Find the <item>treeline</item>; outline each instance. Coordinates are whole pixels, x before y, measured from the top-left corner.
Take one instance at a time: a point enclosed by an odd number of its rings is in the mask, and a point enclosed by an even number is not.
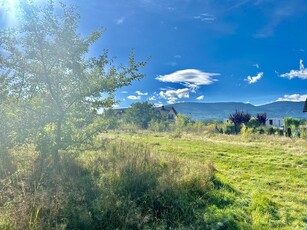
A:
[[[266,126],[267,118],[266,113],[259,113],[253,116],[247,112],[239,111],[235,111],[229,115],[227,121],[208,120],[206,121],[193,121],[187,116],[180,114],[177,115],[173,121],[169,121],[167,116],[163,116],[155,106],[147,102],[139,102],[132,104],[130,108],[123,110],[106,110],[101,119],[104,120],[106,129],[113,129],[130,131],[145,130],[149,130],[157,132],[193,132],[198,133],[203,132],[215,134],[241,134],[245,136],[253,134],[260,134],[275,135],[293,137],[307,137],[307,121],[294,118],[288,117],[284,119],[284,127]]]

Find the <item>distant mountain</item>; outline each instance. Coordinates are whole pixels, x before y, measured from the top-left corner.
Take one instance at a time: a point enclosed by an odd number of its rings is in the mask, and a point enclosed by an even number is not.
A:
[[[192,120],[207,120],[211,119],[220,120],[227,119],[231,113],[232,113],[236,110],[247,112],[254,116],[258,113],[267,113],[268,118],[278,118],[291,117],[296,118],[307,119],[307,114],[302,112],[304,106],[304,102],[292,102],[285,101],[281,102],[275,102],[263,105],[257,106],[251,104],[247,104],[238,102],[228,102],[206,103],[199,103],[193,102],[177,103],[172,105],[176,110],[177,112],[191,117]]]

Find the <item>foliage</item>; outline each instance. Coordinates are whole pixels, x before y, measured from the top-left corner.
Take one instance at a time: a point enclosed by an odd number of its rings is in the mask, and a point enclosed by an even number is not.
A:
[[[144,66],[144,62],[137,63],[132,52],[129,58],[128,68],[122,65],[114,66],[113,60],[109,58],[107,50],[97,57],[88,57],[89,48],[101,37],[102,31],[97,31],[86,37],[82,37],[78,31],[79,16],[73,7],[68,7],[63,4],[56,8],[52,0],[42,6],[37,5],[32,1],[21,0],[18,5],[19,7],[18,22],[14,28],[8,28],[1,31],[0,38],[1,42],[0,47],[2,51],[0,55],[0,73],[1,77],[0,88],[0,93],[6,93],[10,106],[19,120],[23,120],[16,129],[9,131],[18,134],[17,130],[27,130],[33,136],[47,135],[51,144],[48,149],[57,155],[59,149],[63,149],[69,146],[75,138],[70,131],[75,130],[81,133],[91,121],[96,111],[102,107],[109,107],[114,103],[113,94],[116,89],[129,85],[134,80],[142,79],[143,75],[139,73],[139,69]],[[102,98],[102,93],[107,96]]]
[[[258,113],[256,116],[256,118],[259,123],[259,125],[265,126],[267,119],[267,114],[265,113]]]
[[[300,123],[300,119],[290,118],[292,117],[286,117],[284,120],[286,129],[289,128],[291,128],[293,130],[298,127],[299,127]]]
[[[195,121],[197,122],[190,122],[187,124],[187,128],[186,128],[188,132],[197,133],[202,133],[206,131],[207,130],[207,126],[209,125],[205,125],[204,122],[200,121]]]
[[[235,128],[235,124],[232,122],[228,122],[224,123],[221,127],[223,128],[221,128],[223,132],[222,133],[230,135],[231,134],[235,134],[236,132]]]
[[[163,120],[155,120],[157,121],[151,120],[149,124],[149,129],[155,132],[164,132],[168,130],[168,124],[165,120],[161,119]]]
[[[260,126],[262,124],[258,121],[260,120],[257,118],[252,117],[247,123],[246,126],[250,128],[256,128]]]
[[[251,118],[251,115],[247,112],[240,111],[236,110],[235,112],[229,115],[229,120],[233,122],[235,126],[235,130],[236,134],[240,131],[240,128],[241,124],[247,124]]]
[[[151,121],[161,121],[162,117],[160,113],[155,109],[154,105],[147,102],[147,101],[145,102],[138,102],[131,104],[131,106],[127,111],[125,115],[125,118],[129,123],[134,124],[138,126],[143,129],[149,128],[148,127]]]
[[[246,138],[249,137],[253,134],[255,129],[252,127],[247,126],[243,124],[241,129],[241,133],[242,137]]]
[[[182,131],[183,130],[184,130],[190,121],[190,118],[189,117],[182,114],[177,114],[175,121],[175,128]]]

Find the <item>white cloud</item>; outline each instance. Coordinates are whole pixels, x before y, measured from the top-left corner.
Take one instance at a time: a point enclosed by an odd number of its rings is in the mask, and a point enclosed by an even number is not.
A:
[[[179,98],[189,98],[190,93],[190,89],[186,88],[182,88],[184,89],[171,90],[161,91],[159,94],[160,97],[166,100],[168,104],[172,104],[176,103]]]
[[[212,15],[207,13],[204,13],[197,16],[194,16],[194,19],[200,20],[200,21],[208,23],[213,23],[211,22],[215,21],[216,18]]]
[[[141,98],[141,96],[137,96],[131,95],[127,97],[128,99],[133,100],[140,100]]]
[[[244,80],[248,81],[249,84],[251,84],[255,83],[260,80],[263,76],[263,72],[258,73],[256,76],[249,76]]]
[[[188,69],[184,70],[180,70],[170,74],[166,75],[159,75],[156,79],[162,82],[179,83],[184,85],[189,88],[194,90],[198,88],[199,86],[212,84],[216,80],[211,77],[215,76],[219,76],[221,74],[217,73],[211,73],[203,72],[199,70],[195,69]]]
[[[127,94],[129,92],[127,91],[121,91],[122,94]]]
[[[151,101],[156,101],[156,99],[157,101],[156,96],[151,96],[151,98],[150,96],[148,100]]]
[[[301,59],[300,58],[300,63],[299,70],[292,70],[288,73],[281,74],[280,77],[290,78],[288,79],[292,80],[290,79],[297,77],[303,79],[307,79],[307,68],[305,68],[303,64],[303,60]]]
[[[121,18],[116,19],[116,24],[119,25],[123,24],[125,21],[125,17],[121,17]]]
[[[284,95],[284,97],[280,98],[279,98],[275,101],[291,101],[296,102],[305,101],[307,97],[307,94],[303,95],[297,94],[293,94],[291,95]]]
[[[159,107],[163,106],[163,103],[161,102],[156,103],[154,105],[155,107]]]
[[[203,100],[204,99],[204,95],[202,95],[198,97],[197,96],[196,100]]]
[[[254,64],[253,66],[257,68],[258,70],[260,66],[258,65],[260,64]]]
[[[145,96],[149,94],[146,92],[136,91],[135,93],[140,96]]]
[[[172,62],[168,62],[167,65],[174,67],[178,65],[178,63],[174,61]]]

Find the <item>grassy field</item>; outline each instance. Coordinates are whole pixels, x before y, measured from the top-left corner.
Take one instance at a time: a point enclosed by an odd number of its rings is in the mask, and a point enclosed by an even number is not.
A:
[[[216,169],[216,178],[221,181],[223,186],[229,188],[220,190],[218,196],[226,201],[228,200],[230,204],[226,207],[231,215],[236,215],[239,221],[249,224],[253,229],[307,229],[307,144],[306,140],[288,138],[262,135],[245,138],[240,136],[189,134],[185,134],[177,136],[165,133],[157,134],[145,133],[139,134],[107,134],[108,138],[123,139],[147,145],[153,151],[169,155],[174,155],[192,163],[190,164],[213,162]],[[102,134],[101,138],[106,136]]]
[[[263,135],[254,135],[250,136],[195,133],[170,132],[160,133],[142,131],[126,133],[122,132],[110,132],[100,134],[93,143],[60,152],[60,161],[54,161],[51,156],[40,153],[33,144],[22,145],[0,153],[0,229],[307,229],[307,140]]]

